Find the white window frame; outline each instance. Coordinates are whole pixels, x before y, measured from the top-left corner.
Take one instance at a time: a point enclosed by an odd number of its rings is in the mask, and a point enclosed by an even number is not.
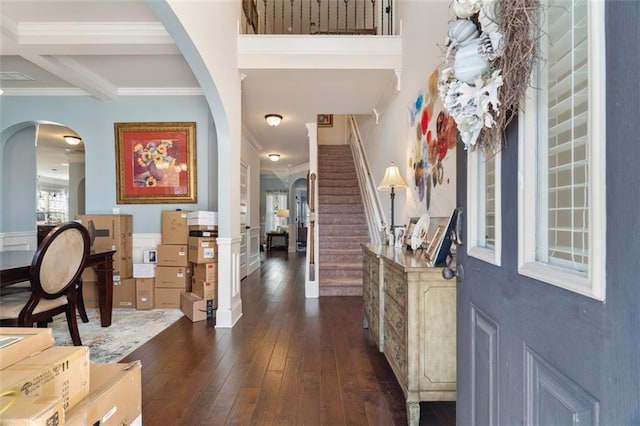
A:
[[[589,50],[589,101],[589,163],[588,168],[589,196],[588,235],[589,264],[586,272],[581,272],[540,262],[536,257],[536,246],[538,239],[536,225],[543,219],[538,216],[538,203],[537,194],[538,178],[537,174],[538,142],[537,115],[547,111],[536,111],[538,91],[529,88],[524,112],[519,116],[518,203],[518,245],[519,274],[524,275],[591,298],[604,301],[606,296],[606,149],[605,49],[604,1],[588,0]]]
[[[487,157],[480,152],[475,150],[467,152],[467,208],[468,212],[467,227],[467,254],[481,260],[497,266],[501,265],[502,230],[501,211],[501,152],[495,153],[495,197],[494,201],[495,221],[495,241],[494,248],[486,247],[485,242],[480,240],[480,232],[484,227],[483,222],[485,221],[487,208],[485,204],[486,182],[480,179],[481,162]]]

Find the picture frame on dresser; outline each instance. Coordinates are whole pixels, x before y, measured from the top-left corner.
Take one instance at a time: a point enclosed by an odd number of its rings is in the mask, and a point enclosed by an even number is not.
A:
[[[438,267],[447,266],[450,261],[451,248],[453,241],[453,237],[456,227],[458,216],[458,209],[454,209],[447,222],[446,226],[442,228],[442,232],[438,239],[437,244],[433,252],[428,258],[432,262],[433,266]]]
[[[412,217],[410,219],[404,234],[404,239],[403,244],[407,250],[411,251],[412,250],[411,243],[411,239],[416,225],[419,219],[419,217]]]
[[[428,261],[433,261],[437,254],[442,239],[443,231],[444,226],[436,226],[433,233],[428,241],[425,255]]]

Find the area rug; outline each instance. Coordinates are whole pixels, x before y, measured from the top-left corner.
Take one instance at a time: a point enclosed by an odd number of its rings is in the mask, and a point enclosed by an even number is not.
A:
[[[89,346],[90,362],[95,363],[110,363],[117,362],[185,315],[178,309],[157,309],[151,310],[117,309],[113,310],[111,327],[100,327],[100,318],[98,309],[86,309],[90,321],[84,324],[78,317],[78,326],[83,345]],[[56,317],[50,326],[53,330],[56,345],[68,346],[72,344],[65,316],[63,314]]]

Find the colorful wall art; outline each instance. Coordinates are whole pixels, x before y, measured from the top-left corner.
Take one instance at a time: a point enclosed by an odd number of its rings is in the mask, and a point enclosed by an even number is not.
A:
[[[455,151],[458,136],[455,121],[444,109],[438,93],[439,70],[437,68],[429,78],[427,87],[423,90],[419,91],[409,109],[409,159],[408,170],[410,174],[407,179],[415,205],[415,216],[427,212],[433,217],[447,217],[456,206],[456,156]]]

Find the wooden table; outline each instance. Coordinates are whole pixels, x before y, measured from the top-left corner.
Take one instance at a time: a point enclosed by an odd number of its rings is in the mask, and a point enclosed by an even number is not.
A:
[[[285,243],[283,247],[288,247],[288,233],[286,232],[278,232],[272,231],[274,232],[268,232],[267,235],[267,250],[271,250],[273,246],[273,239],[274,237],[279,238],[283,238]]]
[[[92,252],[88,258],[85,267],[94,267],[97,277],[98,300],[99,304],[101,323],[101,327],[110,327],[112,320],[113,288],[113,256],[115,250]],[[0,287],[2,287],[29,280],[29,272],[35,251],[0,251]]]

